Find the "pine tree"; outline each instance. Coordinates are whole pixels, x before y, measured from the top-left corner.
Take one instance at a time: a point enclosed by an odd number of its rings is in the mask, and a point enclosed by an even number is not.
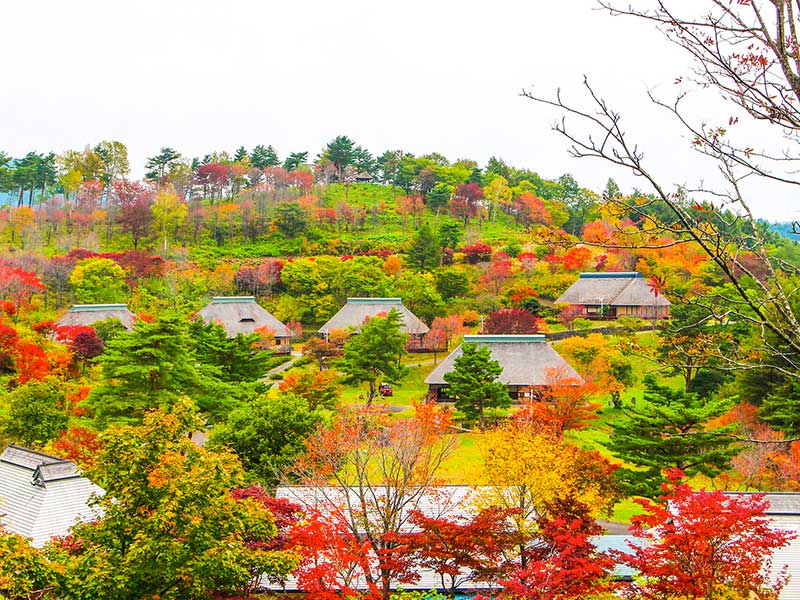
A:
[[[261,338],[257,333],[248,335],[240,334],[233,338],[228,337],[223,327],[216,323],[204,323],[201,319],[197,319],[189,325],[189,334],[193,342],[194,351],[198,362],[217,369],[217,379],[230,383],[253,382],[264,376],[268,368],[271,352],[260,350],[254,344]]]
[[[491,352],[488,346],[466,343],[461,346],[462,354],[454,359],[454,370],[443,376],[448,385],[448,392],[455,400],[455,408],[464,414],[467,421],[473,422],[478,418],[481,429],[485,428],[484,409],[489,408],[507,408],[511,406],[511,399],[506,385],[497,380],[503,370],[501,365],[491,358]]]
[[[236,151],[234,155],[234,162],[240,163],[245,159],[249,158],[249,155],[247,151],[244,146],[240,146]]]
[[[250,161],[252,166],[261,169],[272,167],[279,166],[280,162],[276,152],[272,145],[267,146],[266,148],[262,145],[256,145],[250,156]]]
[[[617,472],[621,484],[628,494],[655,498],[661,493],[662,475],[665,469],[676,468],[691,476],[697,474],[713,477],[730,467],[730,460],[738,453],[733,438],[726,436],[735,425],[708,431],[706,425],[711,420],[724,414],[730,407],[730,402],[722,400],[702,400],[695,394],[679,391],[658,384],[650,374],[645,380],[644,405],[626,410],[626,417],[612,422],[612,434],[609,448],[614,455],[630,464],[635,468],[621,467]]]
[[[93,409],[100,421],[113,420],[128,421],[141,419],[147,410],[157,407],[170,407],[181,395],[196,396],[205,388],[206,379],[197,369],[196,360],[186,322],[183,316],[174,312],[167,312],[151,323],[142,322],[130,333],[118,336],[108,342],[105,352],[99,359],[103,375],[103,383],[92,391],[87,406]]]
[[[409,265],[422,271],[428,271],[435,267],[439,266],[441,255],[439,240],[431,227],[428,223],[424,223],[419,229],[411,242],[406,254]]]
[[[370,318],[361,328],[360,332],[352,336],[345,345],[342,359],[334,363],[345,375],[343,382],[357,384],[365,382],[369,383],[369,393],[366,404],[370,405],[377,394],[379,378],[389,383],[397,384],[407,375],[408,369],[401,364],[401,359],[406,353],[405,347],[409,336],[401,331],[401,314],[393,308],[385,317],[378,316]]]

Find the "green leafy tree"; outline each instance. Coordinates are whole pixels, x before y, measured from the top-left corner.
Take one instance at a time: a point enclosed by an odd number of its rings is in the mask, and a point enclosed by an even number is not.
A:
[[[112,141],[104,140],[95,146],[94,151],[101,159],[103,164],[103,175],[100,180],[107,185],[113,181],[125,177],[130,171],[127,146],[122,142],[111,140]]]
[[[197,366],[197,362],[185,317],[175,312],[166,312],[153,322],[140,322],[132,332],[120,335],[109,341],[103,354],[98,358],[102,371],[102,383],[90,393],[87,406],[93,409],[100,420],[137,420],[142,418],[147,410],[157,407],[168,407],[184,395],[196,397],[206,390],[208,382]]]
[[[472,422],[478,419],[481,429],[485,429],[485,409],[508,408],[512,405],[507,386],[497,380],[503,369],[499,363],[491,358],[491,352],[488,346],[465,343],[461,345],[462,354],[454,359],[454,370],[445,374],[444,378],[448,385],[448,391],[455,399],[455,408],[463,413],[467,421]]]
[[[58,578],[57,574],[43,553],[31,547],[27,540],[19,535],[6,532],[0,528],[0,597],[12,600],[28,600],[55,597],[48,594],[48,590],[52,590]]]
[[[112,303],[124,300],[128,290],[125,278],[125,272],[119,264],[108,258],[87,258],[77,263],[70,276],[70,284],[79,302],[86,303]]]
[[[291,394],[272,395],[264,394],[251,403],[246,403],[232,411],[225,422],[214,428],[210,437],[211,447],[228,447],[238,455],[245,469],[263,484],[271,486],[276,484],[284,470],[291,465],[296,457],[304,452],[306,439],[322,422],[321,414],[310,409],[308,403],[304,398]]]
[[[428,190],[425,196],[427,204],[431,209],[438,210],[446,207],[452,198],[454,193],[454,186],[448,184],[443,182],[437,182],[432,188]]]
[[[440,224],[438,232],[438,236],[442,249],[446,248],[454,250],[458,247],[462,237],[462,228],[458,223],[451,221]]]
[[[296,202],[281,202],[275,208],[273,222],[276,228],[287,238],[293,238],[306,231],[308,227],[308,223],[306,215],[302,208]]]
[[[249,597],[263,575],[287,575],[296,564],[294,553],[266,549],[277,533],[274,516],[256,498],[235,498],[230,491],[246,484],[240,461],[232,453],[199,448],[186,435],[201,425],[188,401],[180,401],[167,413],[157,411],[149,413],[141,426],[113,428],[101,436],[102,450],[87,475],[107,492],[95,502],[102,515],[97,521],[76,526],[72,537],[81,544],[56,544],[51,551],[52,557],[64,571],[64,582],[58,596],[64,600],[139,600],[143,598],[194,599],[233,595]]]
[[[730,460],[739,452],[730,434],[734,425],[708,431],[707,425],[709,421],[726,413],[730,407],[729,400],[702,400],[697,395],[658,384],[652,374],[645,378],[644,403],[625,410],[625,417],[611,422],[612,432],[609,448],[614,455],[632,465],[616,470],[620,483],[628,494],[654,498],[660,495],[664,469],[676,468],[691,476],[699,473],[712,478],[730,467]]]
[[[6,412],[0,421],[0,430],[13,442],[30,448],[41,448],[48,442],[58,437],[67,427],[68,419],[65,412],[65,395],[62,383],[53,380],[30,381],[7,394],[2,399],[2,403],[6,408]]]
[[[414,237],[413,237],[406,253],[407,260],[409,265],[422,271],[428,271],[435,267],[439,266],[441,259],[441,252],[438,238],[430,225],[426,221],[418,230]]]
[[[392,309],[385,317],[379,316],[373,317],[363,324],[359,333],[354,335],[345,343],[342,360],[336,361],[335,366],[344,373],[343,382],[354,384],[368,383],[369,387],[367,403],[369,406],[377,394],[379,379],[397,385],[408,374],[408,369],[401,364],[402,357],[406,355],[405,347],[409,336],[401,331],[402,318],[398,310]]]
[[[465,296],[469,292],[471,283],[470,276],[465,270],[457,268],[444,268],[437,270],[434,274],[436,289],[444,300]]]

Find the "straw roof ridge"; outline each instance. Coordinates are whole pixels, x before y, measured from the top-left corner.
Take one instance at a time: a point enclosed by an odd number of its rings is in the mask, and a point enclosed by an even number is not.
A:
[[[239,334],[246,335],[265,327],[273,331],[276,337],[291,337],[292,333],[289,328],[256,302],[254,297],[216,297],[196,314],[207,323],[215,322],[221,325],[229,336],[234,337]]]
[[[421,335],[429,332],[429,327],[408,309],[403,304],[401,298],[348,298],[347,303],[318,330],[324,334],[334,330],[344,330],[352,328],[358,331],[366,319],[388,312],[393,308],[400,313],[402,321],[401,328],[402,332],[414,335]]]
[[[468,342],[489,346],[492,359],[500,363],[503,370],[498,379],[502,383],[513,386],[545,386],[553,383],[553,377],[572,379],[582,382],[580,375],[545,341],[541,339],[528,340],[524,339],[514,339],[515,336],[485,336],[486,340],[479,340],[480,336],[469,336]],[[443,376],[455,369],[455,359],[464,354],[461,345],[435,368],[425,380],[426,385],[448,385]],[[519,336],[522,338],[535,336]]]
[[[672,304],[662,295],[655,295],[645,279],[638,273],[620,273],[618,277],[613,273],[600,273],[596,274],[584,274],[557,299],[555,303],[564,303],[580,305],[633,306],[668,306]],[[587,277],[587,275],[599,275],[596,277]]]

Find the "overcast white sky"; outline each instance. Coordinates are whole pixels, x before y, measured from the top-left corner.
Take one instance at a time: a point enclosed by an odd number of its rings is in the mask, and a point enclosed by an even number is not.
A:
[[[688,151],[689,143],[670,119],[647,102],[648,88],[669,97],[675,93],[674,78],[686,71],[682,56],[644,23],[612,17],[593,9],[593,0],[529,1],[407,0],[400,2],[306,0],[285,2],[238,0],[36,1],[5,3],[2,10],[3,84],[0,88],[0,148],[17,157],[31,150],[58,152],[107,139],[122,140],[129,148],[133,176],[142,176],[145,158],[170,145],[188,156],[271,143],[283,158],[290,151],[308,150],[313,158],[332,137],[345,133],[377,155],[389,148],[421,154],[438,150],[453,160],[464,157],[484,163],[492,154],[551,179],[570,171],[583,186],[600,190],[611,175],[627,190],[645,184],[601,161],[569,159],[564,140],[550,130],[557,114],[518,96],[523,86],[546,92],[560,86],[576,93],[585,73],[621,112],[655,171],[669,184],[711,177],[713,168]],[[775,221],[800,218],[788,196],[762,190],[751,200],[758,215]],[[705,117],[727,121],[728,114],[714,114],[719,105],[705,103]]]

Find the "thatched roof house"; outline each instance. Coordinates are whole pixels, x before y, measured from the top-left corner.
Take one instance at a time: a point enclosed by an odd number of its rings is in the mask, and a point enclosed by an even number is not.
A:
[[[122,325],[129,331],[133,329],[136,317],[128,308],[126,304],[88,304],[86,305],[73,305],[67,313],[62,318],[57,321],[56,325],[61,326],[66,326],[83,325],[90,326],[97,322],[113,318],[119,320]]]
[[[528,395],[531,388],[544,387],[552,384],[561,379],[567,379],[582,382],[582,378],[545,340],[545,336],[540,334],[531,335],[464,335],[464,343],[472,343],[488,346],[493,360],[499,362],[503,370],[497,380],[508,385],[512,399],[517,399]],[[438,401],[450,400],[446,389],[448,385],[444,378],[445,374],[455,370],[454,360],[463,354],[462,347],[459,346],[441,363],[430,373],[425,382]]]
[[[11,445],[0,456],[0,525],[8,531],[31,538],[33,547],[41,547],[53,536],[62,536],[67,534],[70,527],[79,522],[97,517],[89,505],[90,496],[102,494],[103,490],[81,475],[75,464],[67,460]]]
[[[669,316],[669,307],[671,303],[661,294],[656,295],[639,272],[609,272],[607,273],[581,273],[579,279],[557,299],[555,303],[564,303],[583,306],[587,316],[608,317],[631,316],[643,318],[665,318]]]
[[[232,338],[239,334],[247,335],[265,327],[274,333],[277,346],[289,345],[292,334],[290,329],[257,303],[255,297],[249,296],[239,297],[214,297],[211,302],[197,313],[206,323],[218,323],[224,328],[228,336]]]
[[[402,320],[401,331],[415,337],[421,337],[429,331],[429,327],[403,305],[401,298],[348,298],[346,304],[327,322],[319,330],[324,336],[333,330],[346,330],[350,328],[358,331],[367,318],[387,313],[394,308],[400,313]]]

